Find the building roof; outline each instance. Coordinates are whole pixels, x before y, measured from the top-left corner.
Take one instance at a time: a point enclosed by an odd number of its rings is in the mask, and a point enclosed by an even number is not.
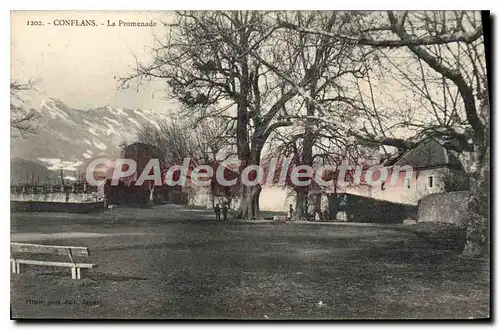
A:
[[[391,162],[390,166],[399,166],[410,165],[414,168],[420,169],[442,167],[462,168],[460,161],[448,150],[436,141],[433,139],[427,139],[418,144],[416,147],[405,152],[400,156],[392,161]]]

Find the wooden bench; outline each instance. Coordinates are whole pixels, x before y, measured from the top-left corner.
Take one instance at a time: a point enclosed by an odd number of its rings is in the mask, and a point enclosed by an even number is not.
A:
[[[90,255],[89,249],[85,247],[59,246],[54,246],[23,243],[11,243],[10,247],[11,253],[12,273],[19,274],[20,272],[20,264],[35,265],[45,266],[64,267],[71,268],[72,279],[80,279],[81,275],[80,268],[86,268],[90,269],[98,266],[94,264],[78,262],[76,261],[76,257],[89,257]],[[59,261],[50,261],[27,259],[20,259],[16,256],[20,254],[35,254],[58,255],[65,255],[69,257],[69,262]]]

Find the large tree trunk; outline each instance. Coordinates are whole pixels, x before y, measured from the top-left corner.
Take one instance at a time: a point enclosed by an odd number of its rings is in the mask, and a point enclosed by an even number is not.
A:
[[[241,65],[242,75],[240,90],[240,96],[238,101],[237,112],[236,135],[236,141],[238,157],[240,161],[240,172],[251,163],[251,155],[248,134],[248,127],[249,123],[248,112],[248,99],[250,87],[247,57],[245,56],[239,60]],[[254,204],[251,197],[251,193],[248,188],[240,182],[241,187],[240,200],[240,205],[238,210],[236,213],[236,218],[247,218],[249,209],[252,209],[251,205]]]
[[[484,156],[477,164],[475,170],[470,177],[470,183],[469,210],[467,228],[467,235],[465,247],[463,253],[465,255],[472,256],[489,255],[490,217],[490,167],[489,146]]]
[[[489,94],[485,91],[484,95],[482,95],[480,109],[483,120],[484,130],[475,134],[474,153],[475,157],[470,177],[470,192],[468,209],[469,209],[467,228],[467,235],[466,242],[463,254],[468,256],[489,255],[490,239],[490,143],[490,125],[489,125],[490,111]]]
[[[313,154],[314,136],[312,130],[313,124],[311,120],[307,118],[305,127],[304,136],[302,155],[301,159],[300,164],[312,166],[313,160]],[[302,186],[295,189],[297,193],[296,198],[295,214],[294,219],[298,220],[302,219],[306,219],[308,214],[308,204],[309,186]],[[308,118],[314,116],[315,110],[313,102],[307,101],[307,112]]]
[[[298,187],[296,190],[296,201],[295,210],[296,210],[293,218],[296,220],[306,219],[307,215],[308,205],[308,187]]]
[[[245,219],[263,219],[263,218],[260,212],[259,201],[260,193],[262,189],[260,184],[253,186],[247,186],[242,183],[241,185],[240,204],[237,214],[236,218]],[[263,144],[258,145],[252,145],[252,149],[250,155],[250,161],[242,162],[243,163],[240,174],[246,166],[253,165],[260,165],[260,161]]]
[[[259,201],[260,193],[262,188],[259,184],[255,186],[242,186],[240,206],[236,217],[242,219],[262,219],[262,214],[261,216],[259,205]]]

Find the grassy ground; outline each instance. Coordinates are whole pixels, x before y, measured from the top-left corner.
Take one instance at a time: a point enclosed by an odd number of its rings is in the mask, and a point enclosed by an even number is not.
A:
[[[11,275],[11,305],[13,317],[104,318],[209,318],[290,319],[423,318],[483,318],[489,316],[489,261],[463,258],[451,251],[440,249],[413,233],[399,228],[279,223],[250,224],[233,221],[226,223],[211,221],[211,215],[202,210],[186,210],[179,208],[177,216],[165,215],[157,209],[140,213],[121,210],[93,216],[80,215],[18,214],[12,218],[12,240],[82,246],[88,246],[92,254],[90,259],[100,266],[84,274],[83,280],[71,280],[69,270],[24,266],[20,275]],[[78,233],[69,238],[49,236],[54,232]],[[45,233],[44,240],[37,240],[37,233]],[[95,237],[83,233],[99,233]]]

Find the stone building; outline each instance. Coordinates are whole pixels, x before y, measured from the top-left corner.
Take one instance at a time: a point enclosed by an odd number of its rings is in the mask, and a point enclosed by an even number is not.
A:
[[[412,149],[405,152],[398,157],[385,164],[389,169],[393,169],[409,165],[413,168],[410,174],[405,171],[400,171],[395,184],[391,184],[391,173],[384,183],[376,186],[365,186],[347,189],[348,193],[396,203],[412,205],[417,205],[420,199],[430,194],[464,190],[468,190],[468,177],[461,163],[453,153],[443,147],[435,140],[430,139],[422,142]]]

